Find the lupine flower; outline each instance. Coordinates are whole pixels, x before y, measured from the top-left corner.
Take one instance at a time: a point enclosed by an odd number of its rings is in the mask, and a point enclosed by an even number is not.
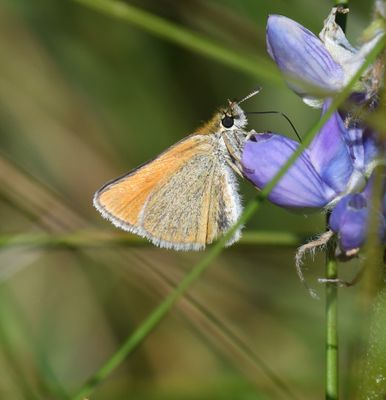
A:
[[[335,112],[309,146],[301,155],[271,192],[268,198],[274,203],[280,206],[289,208],[312,209],[330,208],[335,204],[345,195],[354,191],[362,190],[373,169],[380,162],[380,155],[374,137],[360,128],[347,129],[339,113]],[[262,188],[271,180],[300,144],[287,137],[272,133],[254,134],[245,144],[241,160],[245,175],[257,188]],[[323,109],[323,113],[330,103],[326,102]]]
[[[375,133],[370,130],[349,111],[336,111],[330,118],[305,150],[270,193],[269,199],[274,203],[285,208],[320,211],[331,211],[331,230],[337,235],[341,249],[346,255],[357,249],[365,242],[371,198],[368,181],[375,167],[380,164],[385,164],[385,149],[377,140]],[[274,15],[269,17],[267,28],[267,47],[269,53],[284,74],[290,87],[303,98],[306,103],[313,106],[322,106],[322,114],[326,111],[331,101],[329,97],[343,89],[360,67],[368,53],[383,34],[379,32],[366,44],[358,50],[351,46],[340,27],[335,22],[336,7],[334,8],[326,20],[319,37],[297,23],[283,16]],[[276,174],[298,147],[298,143],[287,137],[272,133],[253,134],[244,146],[241,162],[244,174],[257,188],[262,189]],[[377,102],[374,68],[370,67],[349,99],[373,111]],[[381,215],[380,234],[383,240],[385,236],[385,215]]]
[[[371,180],[364,190],[359,193],[348,194],[341,199],[334,208],[331,214],[329,222],[331,230],[337,234],[340,248],[346,254],[357,250],[365,243],[369,224],[369,218],[372,206],[371,189]],[[382,212],[379,212],[379,227],[379,237],[384,242],[386,238],[386,192],[384,192],[383,197]]]
[[[323,99],[336,93],[343,89],[363,63],[366,56],[383,34],[381,31],[376,32],[373,39],[366,43],[359,49],[354,48],[347,40],[343,31],[335,22],[336,8],[333,9],[325,21],[324,26],[318,37],[296,22],[284,16],[278,15],[272,15],[268,18],[266,39],[268,52],[285,76],[290,87],[297,93],[302,96],[304,101],[310,106],[321,107]],[[363,81],[355,87],[357,91],[367,91],[367,82]]]

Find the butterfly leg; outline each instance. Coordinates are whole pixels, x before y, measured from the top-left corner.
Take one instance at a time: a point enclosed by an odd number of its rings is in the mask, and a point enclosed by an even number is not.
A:
[[[242,166],[240,158],[235,153],[233,148],[231,144],[226,137],[225,135],[223,138],[229,154],[232,160],[227,159],[227,162],[232,169],[241,177],[244,178],[244,176],[242,172]]]
[[[337,285],[339,287],[349,287],[353,286],[357,283],[363,278],[364,268],[362,267],[352,280],[348,281],[343,280],[339,279],[334,279],[318,278],[318,282],[323,284],[324,283],[333,283]]]
[[[240,176],[242,178],[244,178],[244,176],[241,171],[241,164],[235,164],[235,162],[230,160],[227,160],[228,165],[232,168],[234,172]]]

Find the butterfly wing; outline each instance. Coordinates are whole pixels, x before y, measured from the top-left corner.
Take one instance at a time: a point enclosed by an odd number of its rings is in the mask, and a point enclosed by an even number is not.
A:
[[[216,154],[216,143],[212,135],[193,135],[174,145],[154,160],[138,168],[132,172],[106,185],[95,194],[94,204],[104,217],[110,220],[120,228],[147,238],[160,247],[172,248],[176,250],[197,250],[203,248],[228,230],[237,219],[241,210],[235,179],[229,167],[222,162]],[[232,241],[238,238],[239,232]]]

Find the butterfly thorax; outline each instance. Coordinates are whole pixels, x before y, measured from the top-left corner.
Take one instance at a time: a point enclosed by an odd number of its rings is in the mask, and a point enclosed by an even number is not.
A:
[[[229,102],[228,106],[218,110],[212,118],[206,123],[196,130],[195,134],[200,135],[213,135],[213,143],[215,146],[217,156],[221,154],[221,159],[229,161],[240,160],[242,151],[244,146],[247,135],[245,128],[247,124],[247,119],[245,113],[236,102]]]

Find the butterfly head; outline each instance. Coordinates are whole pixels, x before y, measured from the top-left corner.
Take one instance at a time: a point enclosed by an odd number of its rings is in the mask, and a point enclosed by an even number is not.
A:
[[[246,127],[248,121],[245,113],[240,106],[240,104],[254,96],[260,92],[261,88],[259,87],[242,99],[238,101],[232,101],[228,100],[228,106],[224,109],[220,111],[221,120],[220,118],[221,125],[221,130],[234,129],[238,130],[243,129]]]
[[[223,109],[219,111],[220,126],[220,130],[225,130],[234,129],[239,130],[245,128],[247,124],[247,118],[244,112],[238,104],[237,102],[233,101],[229,101],[228,106]]]
[[[257,89],[239,101],[233,100],[235,101],[228,100],[228,104],[224,107],[219,109],[214,116],[210,121],[199,128],[196,132],[198,134],[211,134],[222,133],[231,130],[239,131],[244,130],[248,123],[247,118],[245,113],[240,106],[241,103],[259,93],[260,88]]]

